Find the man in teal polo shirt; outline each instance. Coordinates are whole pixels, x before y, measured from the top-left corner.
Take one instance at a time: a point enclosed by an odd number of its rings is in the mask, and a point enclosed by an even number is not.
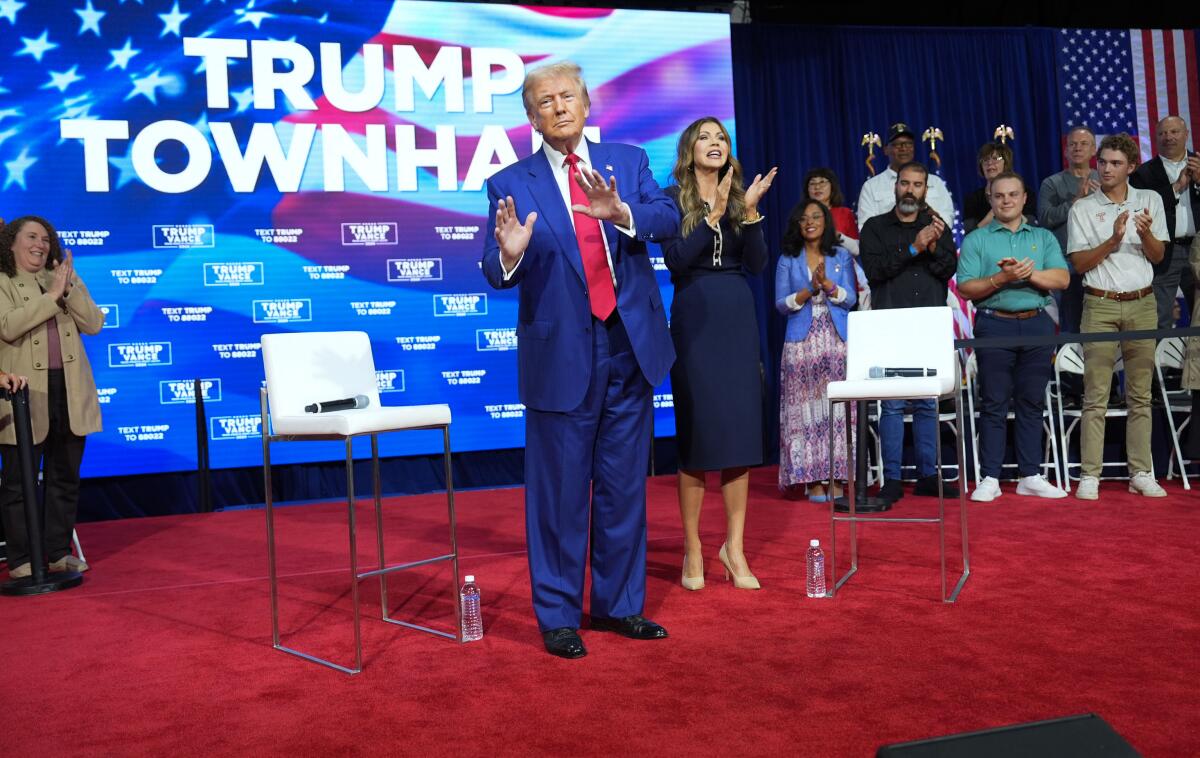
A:
[[[1012,172],[1004,172],[993,179],[987,192],[994,219],[989,225],[977,229],[965,237],[957,268],[958,292],[976,304],[975,337],[1047,337],[1055,334],[1055,323],[1045,311],[1052,290],[1061,290],[1069,285],[1069,270],[1058,241],[1050,231],[1027,224],[1022,216],[1027,194],[1023,178]],[[1006,420],[1011,402],[1015,407],[1015,447],[1019,480],[1016,494],[1053,498],[1063,498],[1067,494],[1041,476],[1044,393],[1052,372],[1053,344],[1001,348],[981,348],[976,351],[979,393],[979,443],[982,480],[971,495],[973,501],[990,502],[1001,495],[999,481],[1006,443]]]

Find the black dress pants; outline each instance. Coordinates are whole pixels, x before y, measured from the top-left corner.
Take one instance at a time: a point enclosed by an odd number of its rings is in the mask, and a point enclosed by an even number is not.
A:
[[[48,395],[49,425],[47,437],[33,449],[34,470],[43,471],[43,539],[47,561],[54,562],[70,553],[72,535],[76,519],[80,482],[80,470],[86,438],[71,433],[63,371],[57,369],[48,371]],[[0,445],[2,468],[0,475],[0,508],[8,543],[7,550],[10,569],[30,561],[19,458],[16,445]]]

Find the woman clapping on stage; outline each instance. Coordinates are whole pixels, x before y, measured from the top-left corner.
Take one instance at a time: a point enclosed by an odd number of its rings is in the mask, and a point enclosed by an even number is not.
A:
[[[45,512],[45,545],[51,571],[86,571],[88,566],[70,554],[70,543],[77,511],[81,463],[86,435],[101,430],[99,403],[91,369],[79,334],[97,334],[105,319],[74,270],[69,250],[64,254],[52,225],[40,217],[27,216],[16,219],[0,230],[0,318],[0,369],[28,377],[35,469],[42,465]],[[20,578],[30,573],[19,464],[10,406],[0,404],[0,457],[4,466],[0,483],[0,507],[7,536],[11,578]]]
[[[745,275],[761,273],[768,261],[757,205],[775,178],[776,169],[754,179],[749,188],[743,188],[741,164],[732,156],[729,134],[719,120],[709,117],[691,123],[679,138],[673,185],[666,190],[680,208],[680,235],[663,242],[663,251],[675,288],[670,325],[677,357],[671,372],[679,459],[678,493],[685,538],[682,585],[694,591],[704,587],[704,564],[698,527],[707,471],[719,470],[726,515],[727,535],[718,556],[737,588],[758,589],[760,584],[751,572],[742,549],[750,466],[763,463],[762,427],[763,399],[758,329],[753,297]]]

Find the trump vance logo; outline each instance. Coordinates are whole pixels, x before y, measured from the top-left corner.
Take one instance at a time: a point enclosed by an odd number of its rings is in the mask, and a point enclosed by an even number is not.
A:
[[[492,329],[476,329],[477,351],[504,351],[517,349],[517,336],[515,328],[494,328]]]
[[[352,222],[341,224],[343,246],[357,246],[394,245],[398,244],[398,225],[394,222]]]
[[[237,440],[260,437],[261,417],[257,415],[238,415],[234,416],[219,416],[210,418],[210,438],[215,441],[228,440]]]
[[[172,365],[172,342],[139,342],[137,343],[114,343],[109,345],[109,367],[138,367],[168,365]]]
[[[159,382],[160,388],[160,404],[195,404],[195,385],[193,380],[167,380]],[[203,402],[213,402],[222,400],[221,379],[217,378],[200,379],[202,398]]]
[[[253,286],[265,284],[264,264],[260,262],[232,262],[228,263],[204,263],[204,286],[208,287],[219,286]]]
[[[253,323],[283,323],[312,321],[311,299],[297,299],[253,300]]]
[[[469,293],[467,294],[446,294],[433,296],[435,317],[487,315],[487,293]]]
[[[209,248],[214,247],[215,234],[213,225],[197,224],[178,225],[153,225],[153,248]]]

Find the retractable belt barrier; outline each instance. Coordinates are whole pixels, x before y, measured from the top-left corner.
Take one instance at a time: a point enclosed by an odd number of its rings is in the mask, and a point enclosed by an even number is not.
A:
[[[1029,336],[964,339],[955,340],[954,344],[955,348],[998,348],[1027,347],[1076,343],[1173,338],[1200,337],[1200,327],[1092,333],[1062,333],[1044,336]]]

